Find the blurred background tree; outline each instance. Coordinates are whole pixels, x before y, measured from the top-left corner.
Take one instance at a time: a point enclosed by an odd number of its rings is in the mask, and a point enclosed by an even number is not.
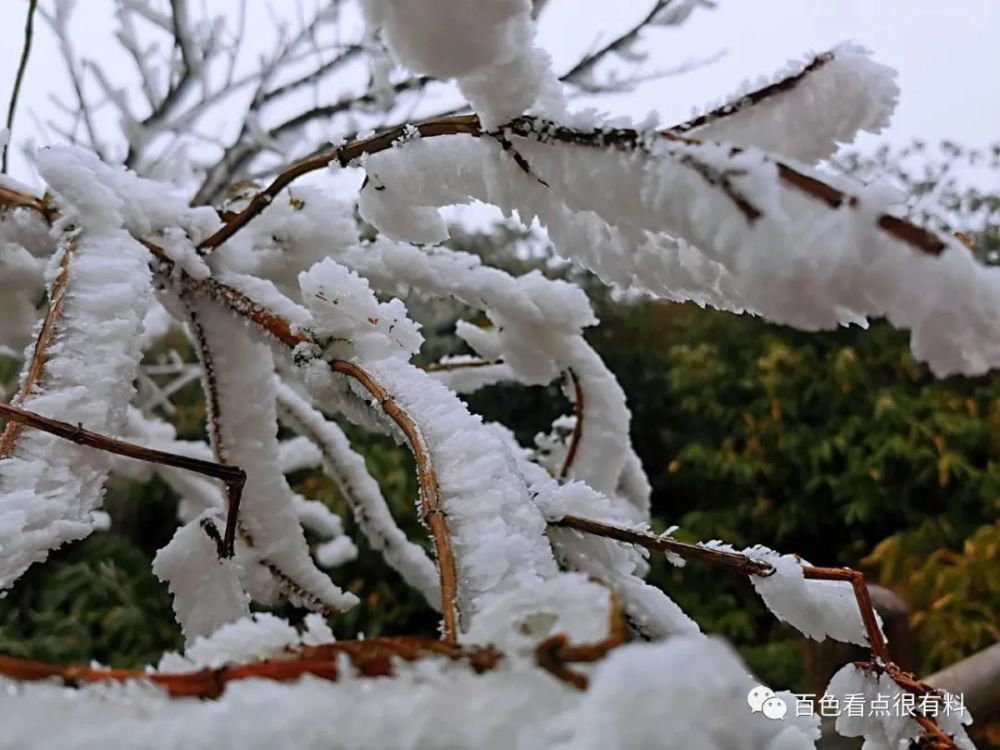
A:
[[[799,553],[816,564],[859,566],[904,599],[916,640],[917,671],[927,674],[1000,640],[1000,380],[994,377],[936,379],[909,355],[906,335],[876,321],[869,327],[811,334],[698,307],[655,302],[608,290],[585,273],[555,263],[537,235],[501,225],[487,233],[455,232],[454,246],[486,255],[490,263],[518,272],[540,267],[549,275],[571,278],[587,288],[602,323],[589,340],[620,380],[633,407],[633,438],[653,485],[654,518],[661,529],[677,523],[679,539],[724,539],[738,546],[752,541]],[[115,665],[136,665],[180,644],[166,590],[150,573],[149,560],[172,533],[176,500],[162,484],[117,483],[108,491],[111,529],[58,552],[53,563],[34,567],[0,603],[0,652],[58,660],[102,659]],[[884,147],[873,155],[849,154],[834,166],[860,178],[890,179],[910,198],[905,210],[932,228],[964,234],[987,263],[1000,258],[1000,144],[985,153],[945,143],[933,148],[916,143],[897,152]],[[720,633],[741,647],[748,664],[766,681],[803,690],[803,640],[767,613],[744,581],[695,565],[675,569],[661,557],[654,560],[650,580],[670,593],[709,632]],[[413,591],[395,579],[357,533],[360,556],[333,573],[367,605],[331,623],[337,633],[433,632],[437,620]],[[472,410],[510,426],[525,445],[569,407],[557,389],[498,386],[469,397]],[[414,510],[417,489],[409,457],[387,440],[351,431],[354,446],[363,452],[402,526],[414,540],[425,540]],[[469,312],[443,303],[414,303],[410,307],[424,325],[426,362],[461,351],[453,323]],[[196,381],[172,395],[182,438],[203,437],[204,409]],[[297,491],[326,502],[354,528],[348,510],[330,481],[306,470],[293,477]],[[169,350],[194,360],[179,337]],[[9,384],[16,370],[10,365],[2,373]]]

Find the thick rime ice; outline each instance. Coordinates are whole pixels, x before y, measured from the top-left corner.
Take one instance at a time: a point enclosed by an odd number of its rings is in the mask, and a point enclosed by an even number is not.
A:
[[[64,237],[59,252],[52,257],[47,274],[51,290],[64,266],[66,271],[61,317],[55,323],[55,335],[46,352],[42,379],[20,400],[23,408],[106,434],[119,434],[124,424],[127,405],[134,392],[132,382],[136,376],[142,323],[152,293],[147,251],[123,231],[110,225]],[[96,451],[36,430],[22,430],[10,455],[0,461],[0,588],[6,588],[31,564],[46,558],[50,550],[91,533],[95,522],[93,512],[100,507],[108,460]],[[32,364],[30,346],[22,376],[22,386]]]
[[[925,713],[934,717],[943,731],[951,735],[958,746],[964,750],[976,750],[963,726],[972,722],[972,717],[964,707],[964,702],[944,691],[942,695],[925,698],[907,693],[886,674],[876,674],[863,670],[852,664],[847,664],[832,677],[824,694],[836,697],[841,708],[836,720],[836,730],[843,737],[864,737],[864,750],[894,750],[908,746],[922,734],[922,728],[911,715],[922,713],[921,708],[929,709]],[[868,710],[880,704],[887,708],[884,712]],[[864,709],[859,712],[848,709],[851,703]]]
[[[529,175],[495,143],[466,136],[414,139],[367,159],[366,169],[414,205],[441,206],[478,200],[494,204],[529,225],[536,217],[547,229],[556,251],[585,265],[610,283],[638,288],[669,299],[687,299],[729,310],[750,312],[807,330],[829,329],[848,322],[863,323],[867,316],[885,316],[897,327],[912,329],[912,352],[938,375],[957,373],[979,374],[1000,363],[1000,340],[992,323],[1000,314],[1000,269],[984,266],[960,242],[944,237],[944,250],[936,256],[922,253],[883,230],[880,219],[889,208],[885,193],[841,180],[847,192],[835,208],[781,180],[776,160],[755,148],[737,149],[723,143],[681,143],[647,132],[634,147],[588,147],[557,142],[554,127],[538,125],[506,130],[532,170]],[[597,131],[600,136],[613,143],[615,131]],[[802,168],[806,177],[831,178]]]
[[[408,359],[418,351],[423,341],[418,325],[408,318],[405,306],[398,298],[385,303],[378,302],[367,281],[355,272],[331,259],[326,259],[300,275],[299,280],[303,299],[313,316],[310,326],[311,333],[325,345],[330,356],[344,356],[348,352],[364,359],[378,359],[388,356],[397,356]]]
[[[183,654],[171,653],[165,654],[158,665],[158,670],[163,672],[196,670],[202,668],[218,668],[257,660],[289,658],[289,648],[304,644],[315,645],[335,640],[332,632],[323,617],[313,612],[305,617],[305,629],[300,633],[285,620],[269,613],[257,613],[223,624],[211,633],[190,640]]]
[[[544,384],[570,370],[583,393],[585,414],[576,458],[567,476],[584,480],[603,493],[615,492],[627,465],[638,466],[629,436],[630,414],[618,382],[583,337],[583,329],[597,323],[583,290],[564,281],[548,279],[536,271],[516,277],[498,269],[484,266],[478,256],[439,248],[423,251],[411,246],[381,239],[365,245],[345,248],[341,260],[370,280],[376,287],[397,295],[415,294],[428,297],[454,299],[485,312],[493,326],[488,330],[462,323],[455,332],[486,360],[503,360],[503,365],[472,368],[434,373],[435,377],[451,386],[460,377],[468,390],[475,384],[494,382],[494,378],[509,378],[525,384]],[[627,496],[643,514],[648,514],[648,485],[633,484]],[[568,386],[568,396],[575,402],[575,389]]]
[[[484,428],[480,418],[470,414],[457,396],[417,368],[393,357],[375,362],[366,362],[365,366],[418,426],[431,454],[458,568],[460,609],[467,618],[474,616],[498,596],[525,587],[532,587],[557,574],[557,567],[545,535],[546,522],[530,498],[528,489],[514,470],[514,460],[505,444]]]
[[[419,591],[431,606],[439,609],[441,597],[438,572],[435,565],[420,546],[410,541],[395,522],[377,483],[368,471],[363,458],[351,448],[346,436],[336,424],[328,420],[301,396],[280,380],[276,380],[277,401],[280,419],[312,439],[321,451],[323,470],[334,480],[351,509],[356,522],[373,549],[381,552],[386,562],[400,574],[407,583]]]
[[[29,343],[31,330],[38,316],[36,304],[44,288],[43,272],[46,264],[44,260],[33,255],[21,245],[7,240],[3,231],[6,227],[0,222],[0,299],[4,299],[4,313],[0,321],[0,350],[11,355]]]
[[[362,5],[369,28],[382,30],[383,38],[396,60],[414,71],[440,78],[455,78],[465,98],[480,115],[486,128],[492,128],[538,104],[558,112],[562,107],[562,94],[548,55],[534,44],[535,31],[530,0],[482,0],[472,4],[459,0],[412,0],[402,3],[385,0],[363,0]]]
[[[204,524],[213,524],[217,532],[225,524],[216,511],[208,510],[192,521],[178,529],[170,543],[159,551],[153,562],[153,571],[159,579],[167,582],[173,601],[174,612],[187,641],[210,634],[222,625],[249,615],[249,597],[240,584],[239,571],[232,559],[220,559],[216,544],[208,534]]]
[[[261,215],[212,253],[208,261],[213,269],[257,276],[270,280],[285,295],[296,297],[299,291],[298,274],[330,255],[336,255],[340,248],[358,243],[358,230],[353,216],[354,204],[335,198],[330,192],[307,186],[295,186],[270,204]]]
[[[370,747],[398,750],[427,747],[474,748],[481,750],[582,750],[678,747],[712,750],[806,750],[819,736],[817,716],[794,718],[794,710],[782,721],[772,721],[748,709],[745,696],[755,684],[729,646],[711,639],[681,637],[657,644],[634,644],[616,649],[594,671],[586,693],[566,686],[526,660],[506,660],[496,669],[478,675],[465,664],[430,657],[417,664],[396,663],[394,677],[357,678],[346,659],[340,664],[344,674],[337,683],[307,676],[291,683],[249,679],[231,683],[217,700],[171,699],[149,685],[104,685],[75,689],[51,683],[14,684],[0,681],[0,711],[5,716],[4,737],[11,749],[117,746],[126,737],[130,748],[145,749],[238,747],[249,750],[287,746],[289,727],[294,728],[295,744],[305,750]],[[281,657],[283,649],[311,638],[264,614],[220,628],[211,638],[197,640],[184,656],[165,658],[159,668],[166,671],[235,664],[250,658]],[[787,692],[775,696],[793,707],[795,698]],[[698,679],[681,679],[697,667]]]
[[[608,588],[589,580],[583,574],[567,573],[547,580],[531,588],[523,588],[498,597],[474,618],[471,626],[462,638],[464,642],[495,646],[508,653],[533,653],[533,648],[539,641],[556,634],[566,635],[571,643],[581,644],[598,642],[608,637],[612,616],[612,600]]]
[[[66,217],[78,225],[89,228],[122,227],[138,238],[156,242],[164,247],[168,255],[196,279],[209,275],[208,267],[194,250],[194,245],[219,227],[219,218],[211,207],[192,208],[188,204],[189,198],[167,184],[142,178],[122,167],[107,165],[92,153],[73,147],[53,147],[37,152],[38,167],[51,192],[56,195]]]
[[[191,322],[201,349],[204,382],[210,408],[210,434],[218,461],[239,466],[247,472],[247,478],[240,509],[241,538],[239,560],[245,569],[244,584],[255,598],[271,600],[275,593],[273,586],[293,603],[311,608],[346,609],[358,603],[355,596],[340,589],[316,568],[310,557],[295,506],[295,497],[280,470],[272,357],[268,347],[251,339],[246,325],[213,301],[190,301]]]
[[[815,163],[832,155],[840,145],[851,143],[859,132],[879,133],[888,124],[899,94],[894,70],[870,60],[867,50],[855,44],[844,43],[825,53],[800,62],[792,62],[770,79],[746,84],[722,103],[706,108],[706,112],[718,111],[718,118],[707,117],[704,125],[684,130],[687,134],[704,140],[726,141],[743,146],[753,146],[804,162]],[[773,92],[754,102],[754,91]]]
[[[768,562],[774,567],[775,572],[768,576],[749,576],[752,584],[771,612],[814,640],[821,641],[827,637],[867,647],[869,643],[853,588],[849,582],[805,579],[802,568],[810,563],[793,555],[782,555],[758,544],[743,551],[751,559]],[[727,548],[726,545],[708,544],[709,547]],[[881,619],[875,615],[881,629]]]
[[[820,736],[816,716],[771,720],[746,705],[753,681],[729,647],[705,635],[664,592],[643,582],[650,556],[643,548],[559,525],[569,514],[649,534],[649,483],[629,438],[630,413],[618,381],[583,336],[597,321],[583,290],[535,271],[518,277],[483,265],[478,256],[433,246],[449,237],[439,207],[481,201],[546,230],[555,250],[612,284],[814,330],[881,317],[912,331],[911,350],[938,374],[981,373],[1000,365],[1000,268],[982,266],[965,247],[946,237],[938,254],[916,252],[919,231],[888,216],[891,194],[809,168],[863,131],[879,132],[891,115],[898,93],[892,73],[851,43],[796,64],[668,132],[622,128],[590,110],[570,115],[547,55],[536,47],[532,0],[362,0],[369,49],[378,34],[396,60],[421,74],[454,80],[482,122],[478,138],[406,127],[390,149],[353,160],[365,173],[357,206],[297,183],[211,252],[198,245],[221,227],[215,208],[189,206],[189,196],[75,148],[46,148],[36,156],[47,198],[0,175],[0,189],[34,196],[0,215],[1,352],[26,347],[19,403],[29,410],[172,453],[239,466],[247,472],[233,558],[219,557],[227,500],[218,482],[182,469],[113,457],[36,430],[8,427],[0,467],[0,589],[62,544],[108,524],[99,504],[109,470],[143,482],[158,474],[179,496],[180,527],[154,560],[154,572],[168,585],[187,650],[161,658],[159,672],[191,671],[294,657],[296,648],[335,639],[322,615],[308,615],[303,632],[272,614],[249,614],[250,597],[333,613],[358,603],[320,571],[355,558],[358,549],[328,506],[293,493],[284,474],[320,465],[336,483],[370,545],[434,608],[441,608],[441,577],[432,557],[403,533],[363,459],[323,411],[413,444],[424,492],[435,488],[455,561],[462,644],[496,645],[505,655],[481,675],[461,659],[394,660],[392,676],[365,680],[343,656],[337,683],[309,675],[287,684],[260,678],[230,681],[217,701],[175,699],[149,684],[66,686],[0,681],[4,742],[13,748],[129,745],[142,748],[270,748],[287,744],[290,726],[300,747],[659,748],[802,750]],[[184,321],[201,360],[210,444],[178,440],[173,427],[129,407],[143,349],[158,343],[177,321]],[[869,645],[851,584],[805,579],[802,559],[756,545],[742,554],[772,564],[773,575],[749,577],[771,612],[809,636]],[[544,386],[557,379],[573,407],[527,450],[501,425],[484,423],[455,395],[502,381]],[[475,354],[447,357],[428,373],[412,364],[424,341],[400,297],[459,302],[485,314],[488,326],[459,321],[455,332]],[[590,687],[577,691],[538,666],[538,642],[560,634],[576,645],[598,645],[617,631],[619,614],[636,634],[662,643],[621,645],[596,662],[571,665]],[[897,750],[923,731],[913,717],[841,714],[836,728],[872,750]],[[834,676],[827,693],[861,698],[914,699],[887,676],[848,665]],[[378,50],[372,68],[377,103],[391,103],[388,57]],[[936,712],[938,724],[966,749],[968,715]],[[650,23],[674,24],[697,3],[691,0],[660,9]],[[142,243],[155,244],[161,304],[151,304],[150,254]],[[44,285],[51,301],[47,328],[35,306]],[[362,243],[354,210],[381,235]],[[284,368],[308,398],[275,375],[275,352]],[[249,206],[249,188],[224,205],[231,212]],[[278,442],[278,414],[300,437]],[[303,528],[321,537],[311,557]],[[32,326],[45,351],[33,359]],[[560,120],[521,117],[531,110]]]
[[[817,716],[795,717],[793,710],[781,722],[768,719],[760,712],[752,713],[747,706],[747,693],[755,684],[730,646],[719,640],[691,636],[673,638],[659,644],[632,644],[617,649],[596,667],[589,689],[575,707],[553,721],[567,735],[549,747],[561,750],[596,750],[604,748],[705,748],[759,750],[800,750],[813,747],[820,734]],[[783,691],[775,696],[794,707],[794,695]],[[688,674],[697,669],[696,679],[677,679],[678,675]]]

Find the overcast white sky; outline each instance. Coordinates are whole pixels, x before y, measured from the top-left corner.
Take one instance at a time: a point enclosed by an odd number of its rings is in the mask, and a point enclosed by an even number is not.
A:
[[[666,123],[686,117],[693,106],[714,101],[746,79],[769,73],[789,59],[852,38],[874,50],[876,58],[898,69],[902,95],[895,119],[884,136],[897,144],[917,137],[932,141],[947,137],[974,147],[1000,140],[1000,0],[718,0],[717,10],[697,12],[679,29],[656,29],[646,38],[652,67],[664,68],[724,50],[726,56],[698,70],[647,84],[633,93],[601,99],[607,111],[640,117],[655,109]],[[646,0],[549,0],[540,31],[543,45],[552,52],[559,70],[571,64],[581,52],[640,18],[650,5]],[[44,119],[54,111],[48,95],[54,90],[66,92],[65,74],[51,34],[42,20],[37,18],[35,43],[14,131],[15,142],[28,135],[41,142],[28,111]],[[115,26],[111,0],[78,0],[74,31],[79,52],[112,64],[111,74],[127,63],[114,55],[111,35]],[[0,30],[0,104],[5,112],[20,49],[27,0],[2,0],[6,11]],[[294,13],[293,0],[275,0],[272,4],[282,13]],[[202,0],[213,11],[233,6],[232,0]],[[247,35],[266,35],[268,30],[258,22],[247,29]],[[17,155],[12,173],[17,177],[23,163]],[[870,146],[880,139],[867,137],[861,144]],[[251,0],[251,5],[263,6],[263,0]],[[54,0],[40,0],[43,7]]]

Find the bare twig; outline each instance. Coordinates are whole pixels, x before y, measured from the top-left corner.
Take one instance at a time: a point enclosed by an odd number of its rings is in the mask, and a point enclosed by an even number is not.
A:
[[[649,25],[660,11],[670,4],[671,0],[656,0],[648,13],[630,28],[610,41],[599,49],[585,56],[559,78],[562,82],[576,83],[594,69],[598,63],[610,54],[626,47],[636,39],[645,27]]]
[[[30,52],[33,35],[33,27],[34,15],[38,0],[29,0],[28,12],[25,26],[23,47],[13,86],[7,114],[6,127],[8,131],[8,141],[3,145],[2,162],[0,166],[0,172],[7,173],[8,163],[8,153],[10,145],[10,137],[15,117],[17,102]]]
[[[742,554],[687,543],[665,536],[656,535],[624,528],[590,519],[568,515],[550,525],[573,529],[594,535],[638,545],[650,550],[676,553],[686,559],[694,559],[727,568],[735,572],[749,575],[768,576],[774,573],[774,568],[769,563],[753,560]]]
[[[208,461],[140,446],[88,430],[79,425],[74,425],[47,417],[10,405],[0,404],[0,418],[49,433],[78,444],[126,457],[187,470],[220,480],[227,486],[228,502],[227,523],[220,555],[229,557],[233,554],[233,545],[240,500],[246,479],[245,472],[238,467]]]

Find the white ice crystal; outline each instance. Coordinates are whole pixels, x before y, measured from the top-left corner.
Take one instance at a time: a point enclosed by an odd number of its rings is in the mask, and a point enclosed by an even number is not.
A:
[[[486,127],[491,128],[543,101],[550,107],[561,105],[561,93],[547,54],[534,44],[535,31],[530,0],[482,0],[473,4],[452,0],[412,0],[402,3],[379,0],[364,0],[362,5],[369,28],[381,28],[386,45],[399,62],[415,71],[441,78],[455,78],[463,94],[481,116]]]
[[[153,572],[167,584],[172,595],[175,615],[185,637],[189,642],[201,636],[209,635],[223,625],[249,615],[249,597],[240,584],[240,573],[232,559],[220,558],[216,544],[207,534],[203,524],[212,523],[220,534],[224,523],[216,511],[210,510],[178,529],[170,543],[159,551],[153,562]]]
[[[599,642],[609,637],[609,628],[612,618],[612,600],[608,588],[589,580],[582,574],[565,573],[530,588],[523,588],[498,597],[474,618],[469,629],[463,636],[463,642],[493,645],[509,653],[532,652],[532,647],[544,638],[558,634],[564,634],[571,643],[583,644]]]
[[[114,225],[65,238],[60,252],[52,257],[47,274],[52,285],[66,261],[67,282],[52,344],[47,351],[42,379],[19,402],[23,408],[108,435],[122,430],[140,355],[139,336],[152,289],[146,250]],[[0,588],[6,588],[31,564],[46,558],[49,551],[92,532],[95,521],[93,513],[101,504],[108,462],[97,451],[39,431],[26,429],[21,432],[10,455],[0,460]],[[30,352],[23,373],[30,367]]]
[[[847,664],[832,677],[824,694],[836,697],[840,706],[852,705],[865,707],[863,711],[842,710],[837,714],[836,731],[844,737],[864,737],[864,750],[895,750],[906,747],[923,733],[923,728],[905,710],[908,703],[917,713],[927,699],[910,695],[911,701],[903,700],[905,691],[885,673],[876,674],[862,669],[853,664]],[[972,716],[950,696],[946,692],[942,696],[931,699],[937,707],[930,713],[945,732],[951,735],[962,750],[976,750],[962,726],[972,722]],[[887,708],[883,711],[871,709],[881,704]]]
[[[869,645],[857,600],[851,582],[809,579],[804,578],[802,567],[810,563],[793,555],[782,555],[759,545],[743,551],[751,559],[770,563],[774,568],[774,573],[767,576],[750,575],[750,579],[756,591],[775,615],[814,640],[823,641],[826,637],[863,646]],[[876,612],[875,617],[881,629],[881,621]]]
[[[791,84],[786,89],[751,104],[745,98],[764,86],[746,85],[711,110],[733,111],[685,132],[700,139],[731,142],[743,146],[753,146],[804,162],[815,163],[832,155],[840,145],[851,143],[859,132],[879,133],[888,124],[899,94],[894,70],[871,60],[868,51],[856,44],[842,43],[825,54],[799,62],[792,62],[768,81],[767,85]]]
[[[313,315],[310,328],[314,335],[328,342],[327,351],[334,355],[340,350],[349,351],[362,359],[378,359],[388,356],[399,356],[407,359],[419,349],[424,339],[419,332],[419,326],[408,318],[405,305],[397,299],[384,303],[378,301],[366,280],[353,271],[331,259],[325,259],[299,277],[303,300]]]
[[[590,268],[608,282],[638,288],[669,299],[695,301],[728,310],[754,312],[770,320],[813,331],[884,315],[897,327],[912,329],[912,352],[938,375],[957,373],[980,374],[1000,362],[1000,343],[990,322],[1000,313],[1000,270],[980,264],[962,243],[947,238],[939,255],[925,254],[884,230],[882,217],[888,209],[886,194],[841,180],[846,192],[835,208],[782,180],[775,159],[754,148],[736,150],[727,143],[682,144],[648,132],[636,147],[624,149],[575,146],[554,142],[543,126],[513,140],[533,172],[527,175],[498,145],[467,136],[416,139],[370,157],[365,167],[416,205],[442,206],[482,200],[518,216],[526,224],[537,218],[546,228],[556,251]],[[806,179],[831,179],[802,167]]]
[[[218,460],[245,468],[247,478],[240,509],[241,539],[239,560],[244,569],[244,584],[255,597],[268,601],[279,591],[292,601],[311,608],[347,609],[357,603],[355,595],[343,591],[315,566],[310,558],[295,506],[295,497],[280,469],[278,448],[273,359],[267,346],[251,339],[244,323],[216,303],[198,300],[191,303],[192,325],[198,330],[206,390],[210,395],[210,434]]]
[[[386,562],[398,572],[408,584],[416,588],[433,607],[440,607],[440,591],[438,573],[434,564],[420,546],[408,540],[393,519],[378,484],[368,471],[363,458],[351,448],[348,439],[337,425],[326,418],[288,385],[278,380],[276,386],[279,414],[282,420],[311,437],[321,451],[324,470],[337,484],[350,507],[357,523],[373,549],[381,552]]]

